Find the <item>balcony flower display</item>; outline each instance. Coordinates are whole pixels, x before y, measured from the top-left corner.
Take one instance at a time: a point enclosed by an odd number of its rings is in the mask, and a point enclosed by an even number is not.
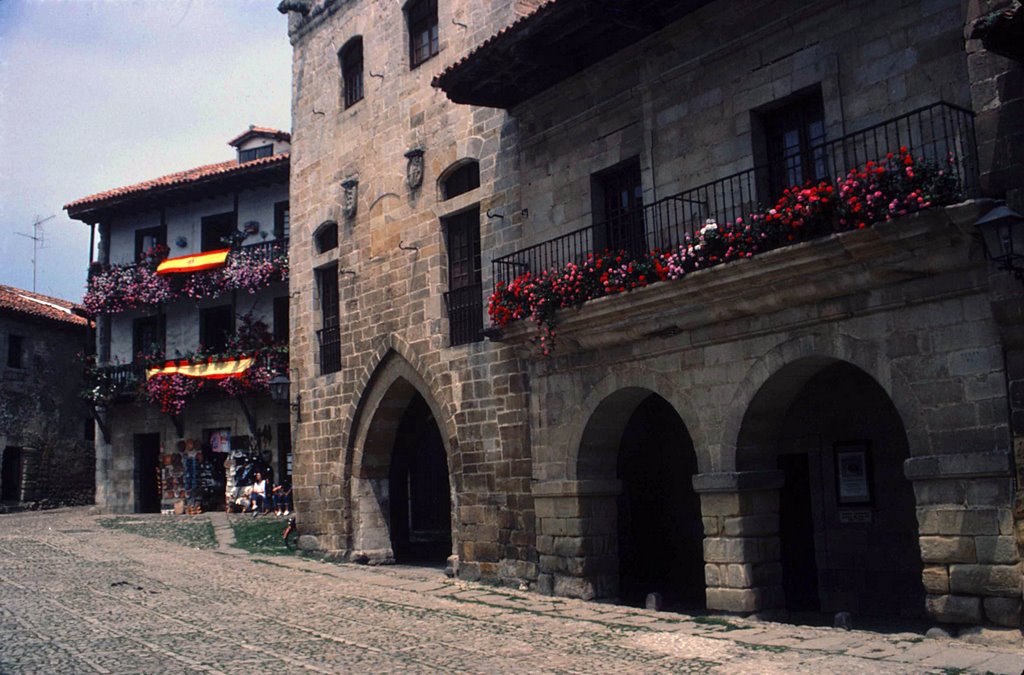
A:
[[[167,303],[180,298],[200,299],[214,298],[235,290],[252,294],[274,282],[288,280],[288,265],[287,244],[276,242],[233,249],[222,267],[180,274],[166,275],[157,274],[155,266],[166,256],[166,247],[161,251],[147,251],[136,265],[108,265],[96,263],[91,267],[87,291],[83,301],[84,306],[94,314],[114,314],[146,305]]]
[[[134,265],[110,265],[94,264],[90,274],[87,291],[83,300],[84,307],[93,314],[108,313],[116,313],[148,305],[159,304],[173,300],[175,294],[168,279],[156,274],[155,267],[145,263]]]
[[[124,366],[102,367],[91,366],[88,370],[87,386],[81,396],[88,402],[105,405],[123,397],[134,397],[159,406],[162,412],[175,416],[180,415],[190,401],[202,393],[220,393],[235,398],[245,395],[267,393],[269,380],[279,373],[288,373],[288,346],[275,341],[266,324],[249,313],[239,317],[239,328],[225,348],[216,352],[202,349],[168,361],[161,350],[153,350],[136,358],[137,372],[133,377],[110,377],[114,369],[123,370]],[[164,371],[145,377],[146,370]]]
[[[850,171],[838,185],[822,182],[787,188],[772,207],[721,224],[710,218],[698,231],[685,235],[679,244],[667,250],[653,250],[636,256],[620,250],[588,255],[582,263],[568,263],[563,269],[524,273],[507,282],[498,281],[487,305],[493,326],[503,327],[515,320],[529,318],[539,326],[536,341],[541,353],[549,356],[554,346],[557,309],[578,307],[595,298],[627,292],[658,282],[679,279],[691,272],[756,255],[762,252],[833,232],[863,228],[927,208],[955,203],[961,198],[960,184],[949,167],[914,157],[905,146],[897,153],[891,153],[884,159]]]

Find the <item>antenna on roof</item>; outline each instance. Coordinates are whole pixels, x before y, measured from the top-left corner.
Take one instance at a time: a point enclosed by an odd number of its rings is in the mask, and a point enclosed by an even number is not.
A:
[[[33,241],[33,255],[32,259],[33,273],[33,280],[32,291],[36,293],[37,265],[38,249],[45,248],[44,233],[42,229],[42,224],[51,219],[55,218],[55,214],[45,218],[37,215],[35,220],[32,225],[33,231],[32,235],[26,233],[16,232],[17,235],[24,237]]]

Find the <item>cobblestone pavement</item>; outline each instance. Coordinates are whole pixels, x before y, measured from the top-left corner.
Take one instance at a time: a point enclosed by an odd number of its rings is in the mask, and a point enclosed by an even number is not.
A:
[[[730,618],[710,620],[544,596],[446,579],[439,570],[395,566],[374,568],[287,557],[263,557],[216,550],[198,550],[99,526],[85,508],[0,516],[0,673],[12,673],[319,672],[512,672],[575,673],[626,672],[799,673],[1022,673],[1024,654],[1019,642],[985,646],[904,634],[885,634],[792,626]],[[219,535],[225,523],[214,522]]]

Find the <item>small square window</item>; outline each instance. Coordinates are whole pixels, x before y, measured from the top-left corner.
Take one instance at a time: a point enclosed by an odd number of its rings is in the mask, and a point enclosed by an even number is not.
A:
[[[19,369],[24,368],[24,336],[16,335],[12,334],[8,336],[8,349],[7,366],[11,368],[15,368]]]
[[[350,107],[363,98],[363,53],[362,38],[358,36],[349,40],[339,53],[339,57],[341,69],[344,104],[345,108]]]
[[[243,163],[257,159],[273,156],[273,144],[267,144],[265,145],[239,151],[239,163]]]
[[[410,48],[410,68],[416,67],[439,53],[439,42],[437,0],[414,0],[407,7]]]
[[[287,239],[290,235],[290,216],[289,201],[282,201],[274,204],[274,235],[276,239]]]

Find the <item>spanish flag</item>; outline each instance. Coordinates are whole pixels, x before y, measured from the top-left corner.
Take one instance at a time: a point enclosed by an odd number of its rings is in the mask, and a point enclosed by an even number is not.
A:
[[[186,361],[167,361],[164,366],[147,369],[146,374],[146,380],[158,375],[164,375],[179,374],[187,377],[203,379],[223,379],[234,376],[240,375],[248,370],[255,360],[251,357],[241,357],[228,359],[210,360],[206,362],[194,363]]]
[[[208,251],[200,253],[166,259],[159,264],[156,270],[158,274],[189,273],[216,268],[224,265],[231,249],[219,249],[221,250]]]

